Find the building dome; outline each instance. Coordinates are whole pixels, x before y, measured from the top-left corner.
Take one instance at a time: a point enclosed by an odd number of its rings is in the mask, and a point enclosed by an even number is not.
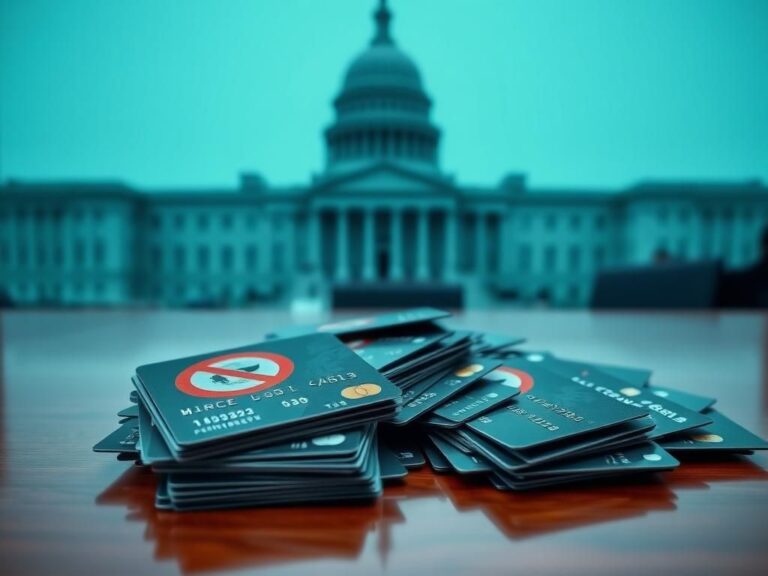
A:
[[[385,0],[381,0],[375,13],[376,31],[370,45],[352,61],[345,75],[340,92],[334,101],[336,117],[334,122],[326,131],[328,170],[351,168],[382,159],[407,163],[420,168],[436,169],[439,131],[430,121],[431,100],[424,90],[420,73],[414,61],[397,46],[390,34],[391,13]]]
[[[386,44],[373,44],[353,61],[346,74],[343,86],[343,92],[360,89],[381,88],[394,88],[422,92],[421,76],[414,61],[392,43]]]

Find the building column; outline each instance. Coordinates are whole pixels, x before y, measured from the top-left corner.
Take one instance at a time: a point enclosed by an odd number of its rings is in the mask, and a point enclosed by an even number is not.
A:
[[[337,214],[337,235],[336,239],[337,243],[336,248],[336,281],[346,281],[349,279],[348,236],[348,216],[346,208],[339,208]]]
[[[456,277],[457,251],[457,244],[458,240],[457,236],[456,215],[455,211],[453,209],[446,211],[445,216],[444,235],[445,233],[444,251],[444,263],[443,276],[445,281],[453,281]]]
[[[260,240],[259,245],[261,249],[259,257],[259,275],[269,283],[272,281],[271,275],[273,270],[272,261],[273,248],[272,243],[272,231],[271,220],[273,216],[272,213],[264,211],[260,217],[259,226],[259,234]],[[218,251],[214,251],[212,255],[212,261],[217,258]]]
[[[364,210],[363,221],[363,269],[362,274],[364,280],[370,281],[375,280],[376,272],[374,248],[375,242],[375,212],[371,207]]]
[[[321,270],[321,259],[322,237],[320,232],[319,209],[315,207],[309,207],[308,219],[307,234],[306,239],[307,266],[312,273]]]
[[[509,279],[513,273],[513,261],[514,257],[513,252],[513,213],[509,210],[507,210],[500,215],[499,225],[500,227],[500,256],[499,269],[502,275],[505,279]]]
[[[428,219],[429,211],[425,208],[421,208],[418,213],[417,236],[417,260],[416,277],[420,280],[427,280],[429,277],[429,240]]]
[[[389,278],[394,281],[398,281],[402,279],[403,275],[402,248],[402,212],[398,207],[392,210],[390,217],[390,265]]]
[[[296,235],[297,237],[296,212],[285,212],[285,225],[286,231],[284,235],[285,251],[284,256],[285,260],[284,273],[285,278],[294,276],[297,270],[296,249]]]
[[[487,221],[486,215],[482,212],[478,212],[475,219],[476,245],[475,270],[478,275],[485,276],[487,269],[487,229],[486,225]]]

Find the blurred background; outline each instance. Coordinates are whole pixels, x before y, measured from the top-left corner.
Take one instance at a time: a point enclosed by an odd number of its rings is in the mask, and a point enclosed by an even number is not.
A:
[[[349,307],[431,305],[455,308],[512,307],[695,308],[768,306],[768,62],[768,2],[757,0],[528,0],[227,0],[0,0],[0,305],[8,307],[266,307],[312,310]]]

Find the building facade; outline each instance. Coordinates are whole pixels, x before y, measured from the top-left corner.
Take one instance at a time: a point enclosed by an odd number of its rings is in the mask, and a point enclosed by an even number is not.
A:
[[[661,251],[681,260],[719,259],[730,269],[748,265],[758,258],[759,234],[768,224],[768,192],[761,182],[645,182],[617,191],[529,188],[523,174],[509,174],[493,187],[462,186],[440,168],[438,156],[441,133],[430,118],[431,103],[416,65],[396,44],[390,32],[391,13],[383,1],[375,13],[375,33],[370,45],[350,65],[334,105],[335,119],[325,132],[327,167],[306,185],[272,187],[257,174],[243,174],[239,187],[226,189],[151,191],[135,189],[118,182],[6,182],[0,189],[0,292],[18,305],[238,305],[316,295],[317,287],[352,282],[447,282],[467,285],[488,295],[522,303],[544,300],[558,306],[581,306],[588,302],[595,273],[604,266],[648,263]]]

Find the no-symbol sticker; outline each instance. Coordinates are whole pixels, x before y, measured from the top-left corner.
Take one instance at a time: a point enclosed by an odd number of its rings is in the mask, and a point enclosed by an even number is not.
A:
[[[193,396],[204,397],[228,397],[262,391],[277,385],[286,380],[294,371],[294,363],[288,358],[278,354],[263,352],[241,352],[206,359],[186,368],[176,377],[175,384],[180,391]]]

